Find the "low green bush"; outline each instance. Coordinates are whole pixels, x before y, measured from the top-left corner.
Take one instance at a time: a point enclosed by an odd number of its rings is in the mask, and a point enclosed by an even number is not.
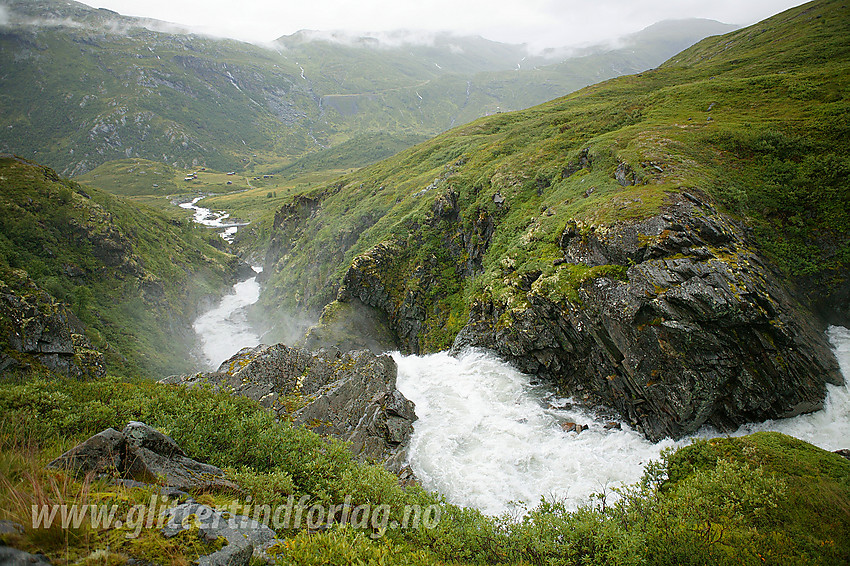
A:
[[[850,562],[850,461],[800,441],[777,433],[759,433],[747,437],[697,441],[648,465],[641,482],[595,498],[577,510],[569,510],[562,502],[545,500],[522,516],[490,517],[472,509],[457,507],[419,488],[401,488],[394,476],[379,466],[356,461],[344,445],[283,421],[248,399],[200,388],[190,389],[142,381],[130,383],[111,378],[97,382],[57,380],[0,385],[0,450],[3,476],[15,481],[16,454],[40,450],[44,461],[108,426],[122,428],[129,420],[141,420],[172,436],[193,457],[225,468],[244,490],[241,494],[224,495],[259,505],[285,505],[289,497],[305,498],[306,504],[387,506],[386,523],[402,522],[405,505],[432,506],[440,520],[384,530],[370,523],[329,526],[317,533],[291,527],[279,533],[287,540],[276,549],[278,564],[416,564],[445,563],[570,565],[793,564],[838,564]]]

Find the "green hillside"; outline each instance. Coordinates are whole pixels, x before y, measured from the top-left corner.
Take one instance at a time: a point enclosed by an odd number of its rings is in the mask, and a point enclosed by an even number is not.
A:
[[[653,440],[690,435],[706,423],[725,431],[746,423],[820,409],[829,383],[843,382],[822,330],[825,323],[850,324],[850,194],[843,179],[850,170],[848,124],[849,17],[841,2],[819,1],[779,14],[752,27],[701,42],[652,71],[611,80],[528,110],[479,119],[377,164],[300,195],[279,210],[271,224],[263,277],[266,285],[254,318],[273,329],[267,337],[290,342],[306,329],[301,321],[320,318],[320,328],[310,330],[308,344],[352,344],[351,330],[364,327],[363,321],[383,319],[392,338],[383,347],[418,353],[473,346],[491,349],[516,367],[555,384],[564,395],[613,410]]]
[[[422,283],[409,276],[436,259],[428,292],[433,295],[418,342],[424,351],[446,348],[466,321],[471,300],[485,293],[506,304],[523,305],[526,295],[510,279],[541,270],[565,296],[591,273],[577,267],[568,273],[551,265],[561,254],[557,243],[567,224],[576,223],[582,231],[656,214],[672,194],[689,191],[709,197],[752,227],[754,242],[791,277],[808,278],[827,288],[812,290],[812,300],[825,299],[846,284],[850,247],[850,194],[841,179],[848,170],[848,82],[850,17],[840,2],[815,2],[730,34],[704,40],[653,71],[608,81],[527,111],[502,114],[473,122],[306,195],[315,200],[318,213],[302,222],[279,214],[281,252],[272,247],[266,268],[272,278],[262,301],[265,308],[316,312],[333,299],[352,261],[378,246],[402,242],[391,268],[381,268],[395,305]],[[493,225],[493,234],[478,266],[466,271],[470,239],[480,238],[484,221]],[[456,201],[458,233],[445,233],[437,208]],[[506,261],[514,275],[505,278]],[[498,193],[505,205],[493,201]]]
[[[151,382],[125,383],[109,380],[84,383],[54,379],[19,385],[0,384],[0,442],[1,517],[28,526],[19,532],[9,529],[0,534],[2,544],[47,556],[57,566],[85,563],[125,564],[140,561],[186,564],[217,549],[196,527],[171,540],[143,523],[144,512],[126,515],[129,509],[146,506],[161,488],[155,485],[116,485],[105,479],[88,479],[44,469],[44,465],[66,449],[109,426],[142,419],[174,438],[191,456],[224,468],[244,489],[191,494],[198,502],[224,510],[285,506],[288,495],[312,505],[386,506],[386,525],[402,525],[405,504],[433,510],[439,521],[379,531],[380,519],[365,525],[335,523],[321,529],[301,528],[278,528],[281,543],[271,549],[276,565],[352,564],[423,565],[466,564],[660,566],[675,565],[844,564],[850,557],[850,465],[845,458],[784,435],[771,433],[693,443],[650,464],[640,483],[601,494],[574,512],[555,500],[544,500],[522,517],[487,516],[474,509],[457,507],[415,486],[402,488],[396,477],[379,466],[356,461],[341,443],[324,439],[302,427],[292,426],[245,398],[199,388],[175,388]],[[119,517],[135,517],[131,525],[93,525],[88,516],[74,528],[31,528],[31,503],[39,502],[116,505]],[[160,499],[157,510],[176,504],[184,498]],[[259,519],[273,525],[269,512]]]
[[[85,333],[95,348],[106,355],[107,370],[112,374],[132,376],[160,376],[195,368],[190,352],[196,344],[191,324],[204,298],[214,297],[235,281],[240,261],[234,256],[220,252],[209,243],[218,237],[187,221],[165,216],[149,208],[134,205],[103,191],[60,178],[54,171],[11,156],[0,157],[0,278],[11,282],[20,278],[20,269],[41,289],[68,306],[85,326]]]
[[[80,175],[112,159],[143,158],[185,169],[204,166],[221,171],[300,171],[307,167],[347,168],[371,163],[454,126],[496,111],[527,107],[612,76],[654,66],[678,50],[709,34],[729,29],[718,22],[682,24],[675,30],[654,30],[627,40],[626,49],[599,48],[583,53],[574,64],[558,60],[528,59],[519,71],[515,69],[525,55],[522,48],[474,38],[436,37],[432,45],[385,45],[372,38],[359,38],[351,42],[330,41],[303,33],[281,39],[265,47],[189,34],[160,22],[126,17],[73,2],[53,0],[6,0],[8,19],[0,28],[0,150],[38,160],[65,175]]]

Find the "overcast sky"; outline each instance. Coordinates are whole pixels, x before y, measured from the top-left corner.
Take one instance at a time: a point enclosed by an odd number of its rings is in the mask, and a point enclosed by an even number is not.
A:
[[[235,0],[82,0],[87,4],[111,9],[125,15],[142,16],[193,26],[205,33],[256,42],[268,41],[303,29],[373,32],[401,29],[432,31],[451,31],[482,36],[492,40],[513,43],[526,43],[535,48],[583,44],[614,38],[636,31],[661,20],[695,17],[713,19],[727,23],[748,25],[804,2],[791,0]]]

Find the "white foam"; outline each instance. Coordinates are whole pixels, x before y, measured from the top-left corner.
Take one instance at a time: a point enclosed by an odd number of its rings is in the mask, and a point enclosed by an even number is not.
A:
[[[245,347],[258,345],[261,339],[251,328],[247,321],[246,307],[254,303],[259,299],[260,287],[255,277],[235,284],[232,293],[223,297],[218,305],[197,318],[192,326],[200,339],[205,360],[209,367],[215,369],[224,361]],[[262,268],[254,267],[255,272],[259,272]]]
[[[845,384],[841,386],[828,384],[824,408],[819,411],[789,419],[782,419],[744,425],[732,435],[738,436],[759,431],[777,431],[806,441],[824,449],[832,451],[843,448],[850,448],[850,391],[848,387],[850,380],[850,329],[832,325],[827,331],[827,335],[832,345],[842,373],[845,378]]]
[[[542,497],[562,499],[568,507],[576,508],[594,493],[639,480],[646,462],[658,457],[664,447],[686,444],[690,441],[650,443],[640,434],[624,425],[622,430],[604,430],[602,422],[593,422],[593,416],[579,409],[549,410],[545,388],[531,385],[531,379],[488,353],[472,350],[455,359],[446,353],[423,356],[393,355],[399,367],[398,386],[402,393],[415,402],[417,415],[410,447],[410,464],[425,488],[443,494],[451,503],[477,508],[486,513],[522,512],[523,506],[535,506]],[[850,446],[850,393],[846,386],[829,386],[825,409],[814,414],[742,427],[736,434],[746,434],[759,430],[778,430],[831,450]],[[850,330],[832,326],[828,333],[845,376],[850,376]],[[559,423],[566,420],[590,425],[590,429],[579,434],[563,432]],[[698,436],[718,436],[717,432],[706,428]]]
[[[220,236],[227,241],[232,243],[234,237],[239,227],[246,225],[248,223],[240,222],[226,222],[231,215],[225,211],[216,211],[214,212],[210,209],[198,206],[197,203],[206,197],[201,195],[189,202],[181,203],[179,207],[189,210],[193,210],[193,222],[215,228],[221,228]]]
[[[522,510],[522,505],[535,506],[543,497],[563,499],[572,508],[586,501],[590,494],[639,479],[644,464],[672,441],[652,444],[634,430],[603,430],[603,423],[593,423],[591,416],[580,410],[561,411],[548,408],[546,389],[530,385],[529,376],[520,373],[491,354],[480,351],[468,351],[456,359],[445,353],[422,356],[394,356],[399,367],[398,388],[415,403],[417,416],[410,448],[410,464],[425,488],[439,492],[458,505],[475,507],[490,515]],[[579,434],[562,430],[559,423],[566,420],[590,424],[592,428]]]

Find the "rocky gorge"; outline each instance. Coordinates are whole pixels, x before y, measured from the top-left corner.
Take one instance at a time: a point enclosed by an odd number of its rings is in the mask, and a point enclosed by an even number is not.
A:
[[[546,380],[574,400],[638,428],[650,440],[685,438],[707,424],[727,432],[747,423],[817,411],[823,404],[828,385],[844,382],[824,334],[828,325],[849,325],[847,301],[850,214],[846,189],[836,176],[847,169],[846,125],[830,119],[838,101],[823,89],[799,105],[791,94],[796,74],[816,73],[824,86],[844,84],[844,63],[822,61],[801,65],[797,55],[809,51],[798,30],[815,24],[845,31],[847,20],[830,14],[826,6],[815,5],[723,37],[706,39],[657,68],[625,79],[615,79],[525,111],[489,116],[451,131],[396,156],[300,194],[276,212],[264,265],[265,291],[258,305],[264,312],[321,315],[319,327],[311,331],[311,345],[351,344],[351,328],[368,329],[370,347],[418,355],[477,346],[494,352],[520,370]],[[798,112],[815,129],[800,128],[781,118]]]
[[[501,262],[498,277],[511,294],[508,300],[493,299],[487,292],[472,297],[467,321],[453,338],[453,352],[472,346],[492,350],[524,372],[542,377],[589,406],[613,409],[622,419],[643,431],[649,439],[682,438],[708,423],[720,430],[733,430],[744,423],[811,412],[822,407],[826,384],[844,382],[823,332],[824,328],[786,279],[747,241],[746,228],[718,210],[708,196],[683,192],[669,196],[660,213],[642,219],[605,224],[569,222],[556,239],[559,251],[547,270],[517,270],[509,259]],[[322,324],[311,332],[330,345],[349,340],[352,320],[372,319],[373,336],[388,349],[396,343],[406,352],[418,353],[426,349],[428,328],[434,316],[432,297],[440,295],[447,266],[464,281],[482,272],[481,263],[499,223],[482,213],[474,223],[465,222],[456,193],[450,191],[434,198],[428,225],[411,233],[415,243],[429,227],[440,227],[442,246],[449,256],[420,263],[409,262],[413,244],[401,239],[382,242],[354,259],[341,281],[335,302],[323,315]]]
[[[807,309],[797,302],[778,274],[747,244],[743,230],[709,204],[689,193],[676,195],[661,213],[642,221],[603,227],[569,224],[560,237],[561,265],[621,266],[625,275],[589,278],[577,287],[577,300],[558,302],[546,297],[547,280],[534,272],[523,277],[527,306],[511,309],[484,299],[473,303],[469,321],[455,339],[454,349],[477,345],[492,349],[524,371],[547,377],[570,394],[589,402],[613,408],[628,422],[640,428],[650,439],[681,438],[708,423],[720,430],[733,430],[744,423],[811,412],[822,407],[826,383],[844,383],[823,332]]]

